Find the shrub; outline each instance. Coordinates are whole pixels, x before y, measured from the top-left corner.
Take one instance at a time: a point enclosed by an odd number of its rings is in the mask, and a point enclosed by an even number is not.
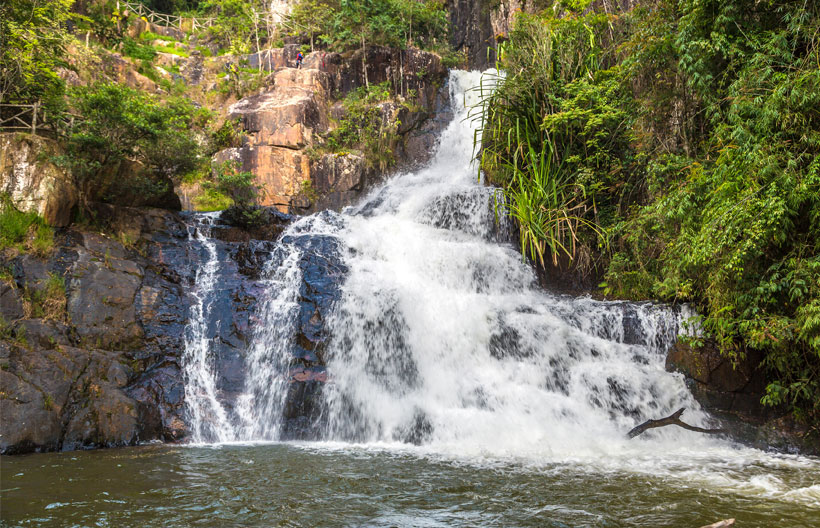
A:
[[[104,197],[107,189],[112,183],[108,173],[126,159],[138,159],[156,173],[172,178],[180,176],[194,168],[198,163],[199,148],[192,130],[202,126],[208,117],[187,100],[172,98],[163,103],[156,102],[147,94],[125,86],[112,83],[101,83],[92,86],[73,88],[70,93],[72,106],[83,115],[67,138],[67,155],[58,159],[62,164],[69,167],[81,197],[81,205],[90,213],[88,202]],[[144,186],[152,182],[133,181],[116,181],[119,188],[144,185],[140,192],[160,190]]]
[[[140,60],[151,61],[156,57],[157,51],[150,45],[146,44],[142,44],[126,36],[122,41],[122,53],[127,56]]]

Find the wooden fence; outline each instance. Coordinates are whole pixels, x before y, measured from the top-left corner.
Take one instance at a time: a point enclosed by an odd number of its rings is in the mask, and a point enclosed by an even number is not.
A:
[[[39,101],[38,101],[30,104],[0,103],[0,131],[23,131],[41,135],[45,132],[54,133],[64,129],[71,129],[78,115],[67,113],[62,113],[55,116],[50,116]]]
[[[44,113],[39,102],[31,104],[0,104],[0,130],[22,130],[29,131],[33,134],[37,133],[38,124],[42,128],[45,118]]]
[[[125,0],[119,0],[117,9],[119,13],[123,6],[131,12],[153,24],[161,26],[177,28],[181,31],[186,31],[186,28],[190,27],[189,31],[196,31],[208,28],[214,24],[216,19],[212,17],[185,17],[154,12],[141,3]],[[303,28],[286,17],[266,11],[262,13],[253,10],[252,14],[259,24],[270,28],[279,25],[295,30],[302,30]]]

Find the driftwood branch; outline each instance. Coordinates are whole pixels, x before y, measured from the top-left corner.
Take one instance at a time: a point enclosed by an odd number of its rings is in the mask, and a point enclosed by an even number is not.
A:
[[[734,517],[729,519],[723,520],[712,524],[701,527],[702,528],[726,528],[733,527],[735,523]]]
[[[628,434],[628,438],[634,438],[649,429],[672,425],[676,425],[685,429],[697,432],[709,434],[715,434],[724,433],[725,429],[705,429],[687,424],[681,421],[680,417],[686,408],[681,408],[670,416],[656,420],[649,420],[633,428]]]

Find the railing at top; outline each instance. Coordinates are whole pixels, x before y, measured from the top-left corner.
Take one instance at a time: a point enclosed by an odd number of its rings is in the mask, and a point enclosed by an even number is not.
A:
[[[56,133],[73,127],[75,120],[78,116],[70,113],[62,113],[55,115],[49,115],[41,102],[37,101],[29,104],[0,103],[0,131],[27,131],[33,134],[47,132]]]
[[[215,23],[216,17],[185,17],[178,15],[172,15],[155,12],[141,3],[125,0],[119,0],[117,9],[118,13],[123,6],[138,16],[153,24],[176,28],[182,31],[190,23],[190,31],[196,31],[210,27]],[[293,30],[301,30],[306,29],[288,19],[288,17],[281,14],[266,11],[262,14],[252,9],[252,14],[263,26],[270,27],[280,25]]]

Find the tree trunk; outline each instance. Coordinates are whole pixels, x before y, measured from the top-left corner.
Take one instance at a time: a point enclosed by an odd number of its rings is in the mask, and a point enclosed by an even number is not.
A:
[[[369,90],[369,84],[367,72],[366,51],[366,46],[365,42],[364,33],[362,33],[361,35],[362,49],[362,57],[363,71],[365,83],[366,88]]]

